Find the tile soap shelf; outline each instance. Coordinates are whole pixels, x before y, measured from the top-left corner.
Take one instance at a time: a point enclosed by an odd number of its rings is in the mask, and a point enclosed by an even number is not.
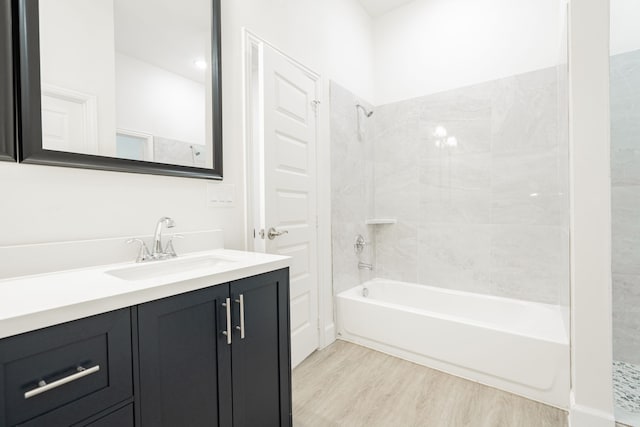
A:
[[[371,218],[365,220],[365,224],[368,225],[380,225],[395,224],[397,223],[397,219],[393,218]]]

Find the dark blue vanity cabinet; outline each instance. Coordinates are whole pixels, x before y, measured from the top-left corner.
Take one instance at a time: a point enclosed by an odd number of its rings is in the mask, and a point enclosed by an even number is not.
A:
[[[0,340],[0,426],[65,426],[79,423],[116,405],[133,403],[133,387],[131,321],[131,310],[127,308],[7,338]]]
[[[289,302],[289,270],[284,269],[173,296],[0,340],[0,427],[25,426],[161,427],[188,426],[288,426],[292,425],[291,400]]]
[[[224,303],[228,297],[228,285],[224,284],[139,305],[140,404],[141,426],[194,426],[231,425],[231,411],[227,409],[231,394],[230,350],[222,336],[226,320]]]
[[[289,283],[288,268],[140,305],[138,310],[140,354],[140,409],[142,426],[167,427],[183,425],[193,427],[218,425],[223,426],[291,426],[291,395],[289,325]]]

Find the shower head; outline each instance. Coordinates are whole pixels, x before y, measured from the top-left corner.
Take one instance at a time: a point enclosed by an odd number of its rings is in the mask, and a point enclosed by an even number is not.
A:
[[[193,155],[195,156],[199,156],[201,154],[199,150],[198,152],[193,146],[192,144],[190,147],[190,148],[192,152]]]
[[[372,111],[367,110],[365,107],[360,104],[357,104],[356,106],[357,110],[358,108],[361,109],[367,118],[372,116],[374,112]]]

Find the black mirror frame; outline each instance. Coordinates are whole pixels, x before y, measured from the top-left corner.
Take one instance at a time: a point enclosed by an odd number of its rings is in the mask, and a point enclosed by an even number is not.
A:
[[[15,126],[16,121],[15,110],[14,81],[13,33],[11,1],[2,1],[0,4],[0,160],[5,161],[16,161],[16,149]]]
[[[213,95],[212,112],[212,127],[214,164],[212,169],[157,163],[59,151],[47,150],[42,147],[41,102],[39,35],[39,13],[38,0],[17,0],[17,13],[14,13],[14,35],[18,41],[18,87],[17,91],[18,109],[17,114],[19,149],[18,160],[24,163],[150,174],[221,180],[223,175],[221,76],[221,47],[220,0],[212,0],[212,62],[211,66]]]

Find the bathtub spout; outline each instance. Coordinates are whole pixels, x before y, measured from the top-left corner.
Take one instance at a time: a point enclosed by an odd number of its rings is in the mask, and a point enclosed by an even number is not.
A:
[[[358,269],[361,270],[365,269],[369,270],[373,270],[373,265],[371,264],[366,263],[362,262],[359,262],[358,265]]]

